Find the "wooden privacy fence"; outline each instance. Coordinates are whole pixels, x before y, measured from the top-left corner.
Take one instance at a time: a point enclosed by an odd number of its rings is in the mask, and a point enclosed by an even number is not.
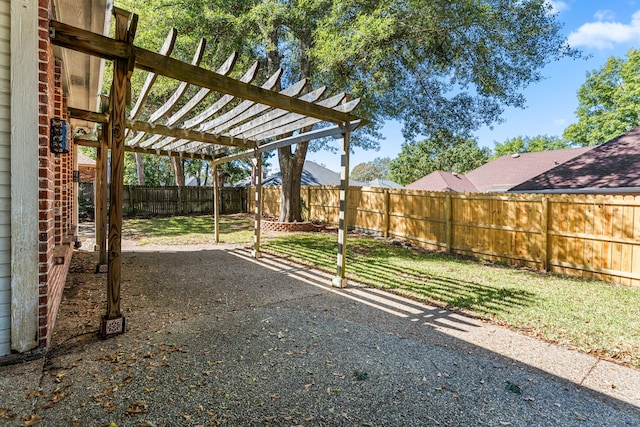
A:
[[[156,187],[144,186],[125,186],[123,194],[123,212],[126,217],[144,216],[184,215],[197,214],[213,214],[213,187],[192,187],[160,186]],[[246,188],[232,188],[222,187],[220,191],[220,214],[232,214],[246,211]]]
[[[351,228],[373,232],[383,236],[403,238],[423,247],[566,274],[617,282],[622,284],[640,286],[640,196],[489,194],[443,193],[412,190],[350,187],[348,224]],[[307,208],[307,218],[333,224],[338,224],[339,202],[339,188],[323,186],[303,187],[301,195]],[[280,187],[263,187],[264,214],[279,215]],[[253,188],[247,200],[253,201]]]

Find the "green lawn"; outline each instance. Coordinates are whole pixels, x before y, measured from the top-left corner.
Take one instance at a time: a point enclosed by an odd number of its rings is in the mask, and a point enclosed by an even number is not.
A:
[[[570,278],[495,265],[441,253],[403,248],[372,237],[349,236],[347,248],[347,276],[352,279],[421,301],[462,310],[538,337],[640,367],[640,289],[614,285],[609,283]],[[292,233],[271,235],[263,240],[262,250],[331,272],[335,272],[337,237],[331,233]],[[212,243],[213,222],[210,217],[182,217],[125,221],[125,232],[139,233],[140,243],[166,243],[179,244]],[[221,241],[250,244],[252,232],[252,220],[235,217],[223,217],[220,225]]]

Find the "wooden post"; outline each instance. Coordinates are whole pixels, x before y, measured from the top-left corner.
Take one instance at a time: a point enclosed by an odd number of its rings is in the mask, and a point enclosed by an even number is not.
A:
[[[217,164],[213,162],[212,166],[213,188],[213,200],[214,222],[214,239],[215,243],[219,243],[219,221],[220,203],[219,199],[220,195],[219,188],[219,181],[217,169]]]
[[[114,72],[112,90],[112,98],[110,102],[111,142],[111,178],[109,230],[108,265],[107,288],[107,313],[102,322],[101,332],[103,337],[123,333],[125,329],[125,318],[121,315],[120,302],[121,272],[122,261],[121,254],[122,220],[125,130],[127,95],[127,89],[129,78],[129,69],[130,61],[126,59],[116,59],[114,65]],[[129,13],[114,7],[113,9],[116,20],[115,36],[117,40],[133,43],[133,35],[128,31]],[[132,31],[135,31],[135,17],[132,23]]]
[[[541,243],[540,252],[541,266],[543,271],[549,271],[549,257],[548,250],[549,244],[548,233],[549,205],[549,201],[548,196],[544,195],[543,194],[541,204],[542,202],[541,234]]]
[[[79,148],[75,145],[73,146],[72,171],[72,223],[73,240],[75,248],[79,248],[81,244],[78,239],[79,225],[79,186],[80,176],[78,164],[78,154]]]
[[[445,233],[446,251],[450,253],[452,249],[452,203],[451,194],[447,193],[445,196],[445,219],[446,223],[445,228]]]
[[[389,238],[390,220],[390,190],[384,188],[384,197],[383,216],[384,214],[383,223],[383,232],[382,234],[384,238]]]
[[[311,185],[307,186],[307,192],[306,190],[307,196],[307,220],[310,221],[312,220],[311,200],[311,199]]]
[[[254,247],[252,255],[255,258],[260,258],[260,242],[261,220],[263,210],[262,205],[262,154],[257,152],[253,160],[255,171],[255,203],[254,242]]]
[[[107,207],[108,185],[108,151],[110,136],[110,125],[106,124],[101,131],[100,145],[97,150],[95,187],[96,185],[95,216],[95,226],[96,248],[99,252],[99,260],[96,272],[103,273],[107,273],[107,224],[108,216]]]
[[[343,144],[341,160],[340,205],[338,239],[337,268],[337,275],[332,281],[332,286],[343,288],[347,286],[347,280],[345,276],[346,264],[346,242],[348,227],[347,219],[348,217],[348,199],[349,177],[350,132],[346,131],[343,135]]]

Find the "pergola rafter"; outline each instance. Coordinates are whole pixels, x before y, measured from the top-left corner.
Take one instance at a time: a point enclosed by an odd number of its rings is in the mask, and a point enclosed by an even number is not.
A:
[[[190,64],[170,57],[177,35],[172,29],[158,53],[133,45],[138,16],[115,7],[116,38],[107,37],[54,21],[50,22],[52,44],[114,61],[114,81],[107,112],[97,112],[68,108],[69,116],[104,124],[100,141],[76,140],[80,144],[99,147],[99,156],[103,165],[107,150],[111,149],[112,157],[108,253],[108,302],[102,330],[104,335],[124,332],[124,319],[120,311],[120,258],[122,207],[123,153],[127,151],[178,157],[199,158],[212,162],[215,171],[219,164],[244,157],[253,157],[258,177],[261,173],[261,153],[281,147],[320,138],[333,137],[343,139],[338,267],[334,285],[344,286],[344,253],[346,230],[346,194],[348,187],[348,165],[350,133],[366,122],[350,113],[359,105],[359,99],[350,101],[344,93],[322,99],[326,92],[326,87],[309,90],[307,80],[302,80],[276,92],[283,70],[278,70],[259,87],[251,83],[257,75],[257,61],[238,79],[230,77],[238,56],[233,53],[215,72],[199,67],[206,44],[203,38],[197,48]],[[177,87],[168,100],[145,119],[141,117],[158,75],[178,81]],[[148,73],[141,91],[132,109],[126,114],[126,90],[135,69]],[[260,180],[257,181],[256,196],[255,256],[259,257],[260,203]],[[200,88],[190,99],[182,101],[190,87]],[[247,151],[229,156],[229,148],[240,148]],[[106,192],[106,175],[102,170],[103,178],[98,181]],[[106,219],[106,208],[102,208],[102,218],[97,218],[97,223]],[[308,130],[316,124],[322,125],[320,130]],[[216,191],[214,205],[219,206]],[[97,224],[97,229],[107,229],[101,224]]]

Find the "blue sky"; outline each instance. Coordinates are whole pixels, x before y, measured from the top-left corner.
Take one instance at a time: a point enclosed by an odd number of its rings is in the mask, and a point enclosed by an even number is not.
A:
[[[600,68],[610,56],[624,57],[630,48],[640,48],[640,0],[558,0],[550,1],[558,14],[558,18],[564,25],[563,29],[571,46],[580,49],[589,59],[567,59],[550,64],[542,70],[545,80],[527,87],[524,93],[527,100],[526,109],[507,109],[503,115],[504,123],[495,126],[491,129],[485,127],[476,132],[479,145],[493,148],[494,144],[519,135],[532,137],[538,135],[561,136],[565,128],[576,121],[575,112],[578,106],[577,91],[585,81],[587,72]],[[380,142],[380,151],[367,151],[356,149],[349,160],[352,167],[362,162],[368,162],[377,157],[386,157],[395,158],[399,152],[404,139],[401,134],[401,124],[389,121],[382,130],[386,140]],[[325,151],[308,153],[307,159],[322,164],[333,170],[338,170],[340,163],[339,155]]]

